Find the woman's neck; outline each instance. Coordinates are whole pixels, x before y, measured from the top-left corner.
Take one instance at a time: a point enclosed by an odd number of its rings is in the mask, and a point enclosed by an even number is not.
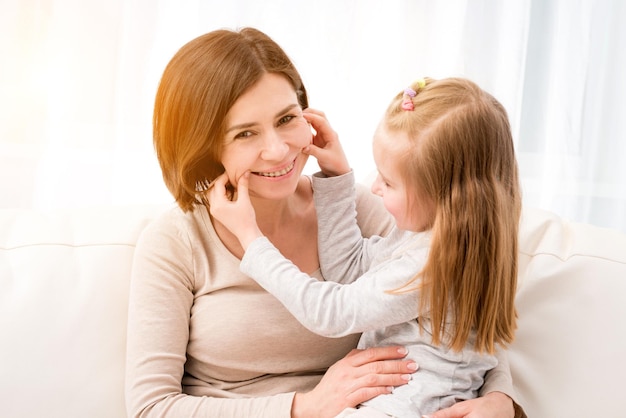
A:
[[[258,226],[265,236],[280,250],[283,255],[292,261],[305,272],[310,273],[316,270],[319,266],[317,254],[317,220],[309,178],[303,177],[294,193],[281,201],[250,198],[255,209]],[[243,250],[234,236],[219,223],[214,222],[218,234],[223,242],[235,256],[242,258]]]
[[[275,234],[282,230],[288,229],[292,223],[298,216],[301,212],[300,208],[303,202],[295,194],[281,201],[262,199],[251,199],[253,205],[255,209],[257,224],[264,235],[270,236]]]

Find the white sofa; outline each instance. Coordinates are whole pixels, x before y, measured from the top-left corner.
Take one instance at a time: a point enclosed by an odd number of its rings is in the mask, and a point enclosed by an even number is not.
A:
[[[125,417],[123,392],[127,295],[134,245],[143,227],[165,207],[161,206],[133,206],[44,212],[20,210],[0,210],[0,416],[10,418],[110,418]],[[622,322],[626,317],[626,235],[584,224],[569,223],[549,212],[526,208],[522,219],[520,273],[518,298],[519,326],[516,342],[510,349],[510,362],[520,400],[531,418],[617,417],[626,415],[621,397],[626,373],[626,327]]]

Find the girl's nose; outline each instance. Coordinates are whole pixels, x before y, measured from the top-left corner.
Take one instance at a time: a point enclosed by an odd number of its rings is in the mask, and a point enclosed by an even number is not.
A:
[[[381,196],[382,196],[382,180],[379,174],[378,176],[377,174],[376,178],[372,184],[371,188],[371,192],[376,195]]]

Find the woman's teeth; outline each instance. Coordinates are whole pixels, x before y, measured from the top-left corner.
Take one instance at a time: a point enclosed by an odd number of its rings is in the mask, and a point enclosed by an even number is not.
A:
[[[277,177],[282,176],[290,172],[294,167],[295,163],[293,161],[290,165],[281,170],[273,172],[257,172],[253,174],[255,174],[266,177]]]

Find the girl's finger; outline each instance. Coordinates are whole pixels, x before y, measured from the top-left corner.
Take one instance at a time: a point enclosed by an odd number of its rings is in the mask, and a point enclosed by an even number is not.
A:
[[[226,173],[224,172],[213,181],[212,186],[208,192],[209,202],[217,202],[220,198],[226,194],[226,185],[229,181]]]
[[[228,176],[225,171],[215,179],[215,183],[216,185],[220,185],[221,187],[225,187],[229,180],[228,181]]]
[[[323,151],[323,149],[319,147],[314,144],[309,145],[303,149],[303,153],[310,155],[318,159]]]
[[[327,120],[323,114],[309,113],[303,113],[304,118],[310,123],[311,123],[316,130],[318,130],[318,126],[319,127],[325,123],[328,124]]]
[[[308,113],[304,113],[303,116],[312,126],[318,133],[326,127],[330,126],[327,120],[323,114]]]
[[[314,136],[317,138],[323,138],[325,142],[336,137],[336,133],[335,132],[326,118],[322,116],[315,114],[309,114],[306,118],[311,124],[315,130],[317,134]]]
[[[308,108],[302,111],[305,116],[308,114],[315,114],[321,116],[325,118],[325,113],[317,109],[312,108]]]
[[[244,174],[239,177],[237,184],[237,200],[244,199],[246,202],[249,201],[249,193],[248,188],[250,172],[246,171]]]

